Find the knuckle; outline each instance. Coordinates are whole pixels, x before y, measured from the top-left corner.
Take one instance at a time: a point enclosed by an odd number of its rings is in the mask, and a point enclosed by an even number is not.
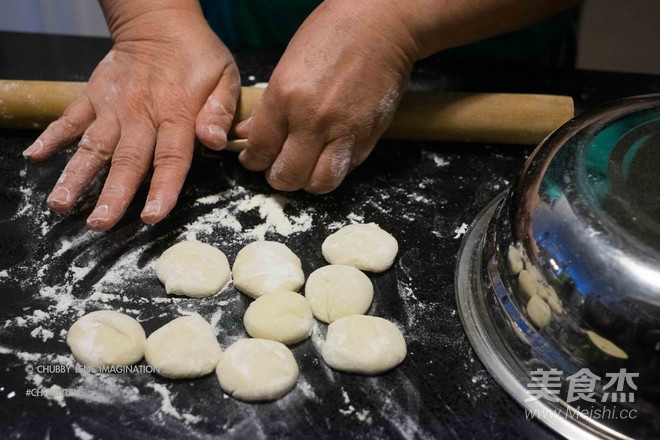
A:
[[[123,149],[117,149],[112,157],[111,164],[112,167],[121,169],[135,175],[142,175],[146,173],[146,168],[144,159],[137,153],[135,151]]]
[[[158,125],[161,130],[164,126],[190,126],[194,124],[194,120],[188,110],[180,107],[167,112],[159,118],[159,123]],[[147,122],[142,125],[147,126],[150,124]]]
[[[52,123],[48,128],[52,131],[56,131],[62,133],[73,133],[77,132],[79,128],[79,124],[72,118],[70,114],[64,113],[61,117]]]
[[[102,194],[105,198],[115,200],[120,200],[122,201],[129,197],[132,191],[124,185],[107,181],[103,189]]]
[[[313,177],[305,188],[306,191],[312,194],[325,194],[330,192],[337,188],[341,182],[342,178],[329,174],[324,174]]]
[[[272,144],[265,142],[261,139],[252,137],[254,138],[248,138],[248,144],[247,148],[250,152],[252,154],[256,155],[260,160],[274,161],[278,154],[276,147]]]
[[[104,142],[86,134],[85,133],[79,142],[78,147],[80,151],[86,153],[94,159],[101,163],[105,163],[109,161],[111,157],[111,152],[109,148],[107,148]]]
[[[176,169],[189,168],[191,160],[190,156],[184,152],[178,149],[168,149],[168,150],[160,152],[154,157],[154,167],[161,169],[170,169],[174,168]]]
[[[267,179],[272,187],[278,190],[289,191],[293,191],[302,188],[304,185],[304,178],[289,167],[285,167],[276,162],[268,172]]]

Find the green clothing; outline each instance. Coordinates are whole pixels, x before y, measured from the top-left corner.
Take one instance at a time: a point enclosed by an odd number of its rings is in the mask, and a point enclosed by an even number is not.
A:
[[[321,0],[200,0],[205,16],[211,27],[227,46],[231,49],[263,49],[284,48],[288,43],[298,28],[306,18],[321,2]]]
[[[305,18],[320,4],[321,0],[201,0],[203,11],[212,28],[230,49],[283,49],[287,44]],[[445,51],[445,56],[467,59],[495,60],[531,62],[537,61],[558,64],[552,59],[566,55],[574,57],[575,37],[575,26],[579,10],[575,8],[556,15],[531,27],[521,30]]]

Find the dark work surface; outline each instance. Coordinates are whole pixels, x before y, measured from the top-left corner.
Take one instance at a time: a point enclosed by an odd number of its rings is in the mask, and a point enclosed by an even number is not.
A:
[[[299,192],[282,197],[270,190],[260,174],[246,172],[232,155],[196,158],[177,208],[159,226],[143,227],[138,217],[147,191],[142,188],[121,223],[105,235],[86,232],[84,225],[99,183],[68,218],[47,214],[44,201],[71,151],[62,152],[45,164],[27,165],[19,153],[36,138],[37,132],[2,131],[0,139],[0,437],[61,438],[90,434],[97,438],[203,438],[221,435],[232,438],[556,438],[545,427],[525,419],[525,414],[488,375],[468,344],[456,311],[453,282],[454,264],[461,237],[457,230],[470,223],[484,205],[511,183],[531,148],[504,146],[384,141],[374,153],[336,192],[319,198]],[[292,347],[302,374],[297,388],[284,398],[273,403],[245,404],[223,395],[214,376],[188,381],[171,381],[146,373],[92,375],[72,371],[75,365],[64,341],[67,328],[83,313],[99,309],[120,310],[139,319],[148,334],[185,311],[195,311],[213,323],[223,348],[245,335],[241,322],[248,300],[232,288],[206,300],[169,298],[150,269],[160,252],[192,231],[200,240],[219,246],[232,262],[239,249],[255,237],[247,229],[270,224],[246,204],[259,198],[260,193],[284,205],[283,214],[292,222],[298,221],[300,232],[269,229],[265,238],[283,242],[301,257],[306,275],[325,264],[319,249],[324,238],[339,225],[355,220],[374,221],[397,237],[401,252],[390,271],[370,276],[377,292],[370,313],[387,318],[401,327],[408,342],[409,355],[401,366],[385,374],[370,378],[334,372],[323,364],[318,350],[327,326],[318,323],[314,338]],[[459,65],[439,58],[419,63],[411,87],[421,90],[557,93],[573,95],[579,112],[616,97],[660,92],[660,78],[651,76],[493,65]],[[110,45],[106,40],[0,33],[0,78],[84,81]],[[277,59],[277,54],[236,54],[245,84],[266,80]],[[52,394],[48,397],[26,396],[26,391],[41,387]],[[63,398],[53,397],[61,388],[72,394]],[[226,214],[239,221],[242,228],[228,221]],[[70,371],[56,371],[58,364]]]

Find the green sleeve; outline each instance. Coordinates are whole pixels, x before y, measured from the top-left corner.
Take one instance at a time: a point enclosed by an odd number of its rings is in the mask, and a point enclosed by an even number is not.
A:
[[[287,44],[305,18],[320,4],[322,0],[201,0],[203,11],[212,28],[230,49],[283,49]],[[534,61],[563,50],[562,48],[575,46],[575,29],[578,13],[577,8],[556,15],[535,25],[519,31],[502,35],[443,52],[450,57],[478,60],[525,61]]]

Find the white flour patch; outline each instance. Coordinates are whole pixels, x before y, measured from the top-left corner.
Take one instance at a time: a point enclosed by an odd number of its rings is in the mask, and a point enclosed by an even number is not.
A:
[[[74,431],[74,434],[78,439],[83,440],[93,440],[94,438],[95,437],[84,430],[78,425],[74,423],[73,422],[72,427]]]
[[[456,228],[454,231],[454,239],[458,239],[462,237],[462,236],[466,234],[468,228],[468,224],[464,223],[462,223],[460,227]]]
[[[181,414],[174,406],[172,402],[172,395],[169,389],[164,385],[157,383],[150,383],[146,386],[151,388],[161,396],[161,413],[166,414],[180,420],[185,420],[193,424],[201,421],[201,417],[186,413]]]
[[[298,213],[294,214],[285,213],[286,207],[295,203],[289,198],[280,194],[273,194],[269,195],[253,193],[242,187],[236,186],[231,189],[215,195],[208,196],[198,199],[196,203],[201,205],[214,204],[221,205],[210,212],[199,217],[193,222],[185,226],[187,233],[211,235],[216,229],[230,229],[241,241],[264,240],[267,234],[273,234],[284,237],[310,230],[313,224],[313,218],[314,210],[310,208],[306,210],[294,209]],[[244,228],[239,220],[238,215],[255,212],[262,221],[250,228]]]
[[[363,223],[364,221],[364,217],[363,215],[359,215],[355,213],[350,213],[347,217],[350,222],[355,224],[356,223]]]
[[[449,165],[450,163],[448,160],[440,156],[436,153],[427,151],[422,152],[424,158],[425,157],[431,159],[434,163],[436,167],[445,167]]]

